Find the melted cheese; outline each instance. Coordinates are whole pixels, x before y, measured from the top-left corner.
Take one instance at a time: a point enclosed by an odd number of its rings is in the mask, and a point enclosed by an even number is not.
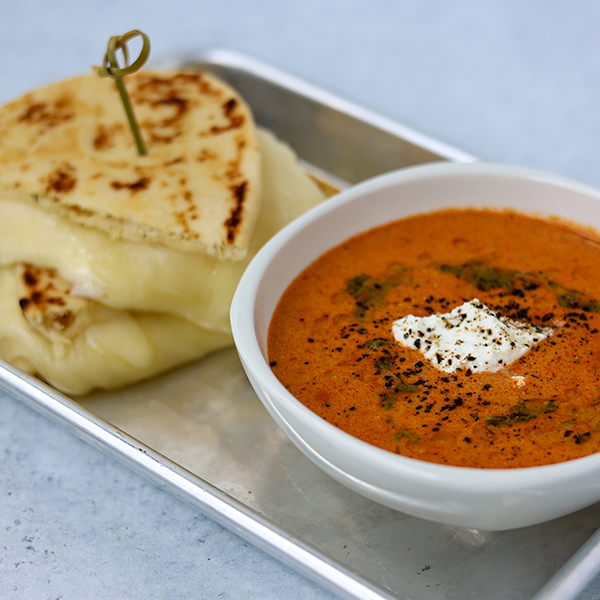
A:
[[[82,395],[96,388],[114,388],[146,378],[230,345],[230,336],[224,333],[210,331],[174,316],[132,312],[111,309],[93,301],[88,301],[69,307],[71,322],[62,329],[54,318],[32,319],[27,310],[23,311],[18,300],[22,292],[20,282],[23,270],[21,266],[0,267],[0,347],[3,359],[26,372],[38,375],[60,390],[69,394]],[[60,291],[55,290],[55,294],[65,297]],[[33,317],[41,315],[38,309]]]
[[[73,293],[93,299],[111,308],[165,313],[188,319],[207,329],[230,333],[229,306],[239,280],[251,259],[265,242],[287,223],[321,201],[324,197],[314,182],[302,171],[292,150],[268,132],[258,131],[262,160],[262,206],[246,259],[238,261],[222,260],[206,254],[187,252],[154,243],[139,243],[113,239],[105,232],[77,224],[56,214],[13,199],[5,193],[0,204],[0,265],[24,263],[57,270],[74,285]]]

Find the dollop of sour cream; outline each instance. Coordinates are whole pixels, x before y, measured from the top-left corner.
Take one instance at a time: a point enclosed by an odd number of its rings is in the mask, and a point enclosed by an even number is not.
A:
[[[476,371],[497,371],[521,357],[535,345],[552,334],[552,328],[538,326],[504,317],[492,311],[477,299],[473,299],[447,313],[420,317],[409,315],[394,322],[392,328],[395,339],[403,346],[417,348],[436,368],[449,373],[463,367]]]

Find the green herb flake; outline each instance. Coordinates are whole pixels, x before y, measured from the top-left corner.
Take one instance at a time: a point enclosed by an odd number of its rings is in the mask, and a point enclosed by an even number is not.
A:
[[[412,393],[416,392],[419,390],[419,386],[415,384],[410,384],[406,383],[403,381],[398,381],[400,382],[396,382],[396,388],[399,392]]]
[[[407,269],[400,267],[395,267],[378,279],[366,274],[361,274],[349,280],[346,286],[346,292],[356,300],[355,316],[364,317],[368,310],[374,307],[381,305],[389,291],[400,284],[404,281],[404,275]]]
[[[548,279],[541,274],[534,276],[530,274],[517,271],[502,270],[477,262],[472,261],[461,265],[454,266],[444,264],[436,266],[441,272],[454,275],[458,278],[465,279],[481,291],[488,292],[493,289],[503,289],[509,292],[514,292],[519,289],[521,290],[536,289],[539,285],[543,285],[555,292],[558,304],[564,308],[575,310],[581,310],[585,312],[600,312],[600,302],[577,290],[568,289]]]
[[[559,406],[552,401],[547,401],[549,402],[545,402],[542,406],[542,412],[545,413],[554,412],[558,407]]]
[[[480,291],[488,291],[498,288],[502,288],[511,291],[515,289],[515,279],[517,279],[517,274],[513,272],[496,269],[477,262],[469,262],[463,265],[454,266],[446,265],[441,265],[438,267],[440,271],[454,275],[458,278],[464,278],[473,285]]]
[[[386,377],[391,383],[389,387],[394,389],[395,393],[413,393],[419,391],[419,386],[415,384],[409,384],[405,382],[402,376],[399,372],[394,373],[393,371],[394,363],[393,358],[389,356],[380,356],[374,360],[374,366],[377,372],[386,372]]]
[[[384,356],[377,358],[374,362],[374,366],[377,371],[389,371],[392,365],[391,358]]]
[[[420,441],[420,437],[414,434],[411,431],[405,429],[398,431],[394,436],[394,440],[400,441],[404,437],[408,438],[409,441],[414,442]]]
[[[363,347],[369,350],[375,350],[381,347],[388,345],[389,341],[387,339],[383,338],[376,338],[371,340],[370,340],[363,344]]]
[[[514,405],[510,413],[506,415],[494,416],[486,417],[486,423],[491,426],[496,427],[503,426],[510,426],[522,422],[526,422],[538,417],[540,413],[532,410],[522,404]]]
[[[371,277],[365,274],[361,274],[349,280],[347,286],[346,290],[353,298],[358,299],[360,295],[368,289],[367,282]]]
[[[381,403],[382,407],[386,410],[390,410],[394,408],[396,403],[396,398],[394,395],[390,394],[385,394],[382,396]]]
[[[514,279],[508,273],[492,268],[475,265],[473,265],[469,277],[472,283],[481,291],[488,291],[492,289],[501,288],[510,291],[514,289]]]
[[[456,266],[452,266],[443,264],[438,266],[438,267],[441,272],[455,275],[458,278],[462,277],[463,273],[463,266],[460,265]]]
[[[591,436],[591,432],[590,431],[580,434],[576,434],[573,436],[573,440],[574,438],[576,444],[579,445],[589,441],[589,440]]]
[[[581,310],[585,312],[600,312],[600,304],[594,299],[587,296],[583,293],[576,290],[567,289],[553,282],[549,282],[549,287],[555,291],[559,305],[565,308],[573,310]]]

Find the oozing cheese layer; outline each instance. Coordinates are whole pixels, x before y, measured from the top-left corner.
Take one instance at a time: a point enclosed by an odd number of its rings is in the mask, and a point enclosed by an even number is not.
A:
[[[552,334],[552,329],[510,319],[497,314],[481,303],[478,298],[459,306],[448,313],[419,317],[409,315],[394,322],[392,328],[395,339],[404,346],[417,348],[438,369],[449,373],[463,367],[476,371],[496,371],[520,358],[536,344]]]
[[[263,202],[247,258],[240,261],[223,260],[201,253],[185,252],[157,244],[136,243],[113,239],[105,232],[81,226],[57,215],[11,197],[0,190],[0,266],[22,263],[55,269],[74,285],[73,293],[90,298],[114,309],[164,313],[188,319],[204,328],[230,334],[229,307],[239,279],[253,256],[264,243],[286,224],[322,200],[323,195],[312,180],[299,168],[297,157],[290,148],[278,140],[269,132],[260,129],[259,136],[263,171],[262,182]]]

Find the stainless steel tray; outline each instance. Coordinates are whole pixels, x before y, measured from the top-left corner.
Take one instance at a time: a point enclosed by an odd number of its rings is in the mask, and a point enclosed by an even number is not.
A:
[[[5,363],[0,363],[0,387],[144,476],[343,598],[363,599],[461,600],[465,598],[563,600],[575,598],[600,570],[600,504],[549,523],[518,530],[494,533],[443,526],[395,512],[361,497],[333,481],[300,454],[269,417],[247,383],[234,350],[228,350],[165,375],[114,393],[98,393],[75,402]],[[174,57],[161,65],[208,69],[234,85],[252,106],[258,123],[270,128],[294,147],[309,166],[343,186],[395,168],[437,160],[472,161],[476,158],[364,109],[238,53],[217,49],[195,55]]]

